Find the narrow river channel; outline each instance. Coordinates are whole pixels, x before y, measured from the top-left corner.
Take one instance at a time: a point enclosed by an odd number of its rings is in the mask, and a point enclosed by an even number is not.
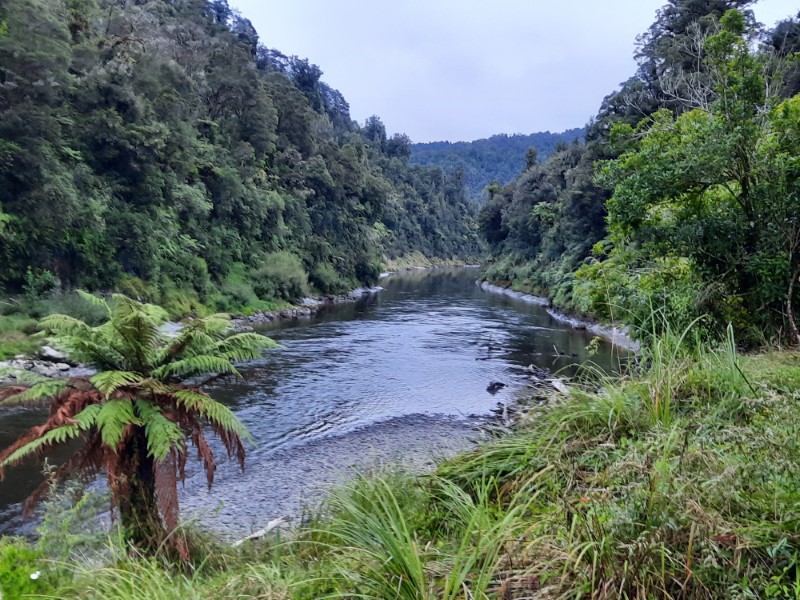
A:
[[[445,269],[395,274],[380,281],[385,290],[359,303],[329,307],[315,318],[271,325],[261,330],[283,346],[243,368],[245,381],[225,382],[211,389],[212,396],[228,404],[245,423],[258,444],[248,452],[246,471],[242,475],[231,462],[219,465],[213,490],[206,490],[204,475],[194,465],[182,493],[182,513],[197,516],[213,528],[235,537],[263,527],[270,519],[287,516],[296,518],[305,504],[318,500],[326,488],[356,471],[399,460],[417,469],[432,465],[434,460],[469,447],[480,436],[475,427],[501,402],[512,402],[530,381],[527,366],[532,364],[556,373],[573,374],[581,363],[590,360],[604,369],[612,369],[618,357],[609,344],[601,343],[599,353],[590,357],[586,347],[593,336],[556,322],[543,308],[508,297],[487,293],[475,285],[476,269]],[[18,505],[41,478],[35,465],[13,470],[0,486],[0,531],[19,528]],[[6,444],[43,415],[38,411],[14,409],[0,412],[0,444]],[[507,385],[493,395],[486,388],[493,380]]]

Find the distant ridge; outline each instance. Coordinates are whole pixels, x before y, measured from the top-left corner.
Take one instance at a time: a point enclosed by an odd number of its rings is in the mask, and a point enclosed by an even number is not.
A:
[[[510,183],[525,167],[527,149],[534,147],[538,150],[539,161],[552,154],[559,143],[571,144],[576,138],[582,140],[585,134],[585,128],[575,128],[559,133],[547,131],[530,134],[500,134],[470,142],[454,142],[442,141],[412,144],[410,163],[420,165],[440,167],[449,173],[459,170],[463,170],[468,195],[471,200],[481,202],[485,200],[485,188],[494,181],[503,184]]]

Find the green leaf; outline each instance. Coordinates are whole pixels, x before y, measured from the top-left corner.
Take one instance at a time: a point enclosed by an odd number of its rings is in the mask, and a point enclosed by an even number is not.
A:
[[[109,306],[107,302],[103,299],[82,290],[76,290],[80,297],[90,304],[96,307],[104,309],[109,316],[111,311]]]
[[[166,459],[172,449],[177,447],[179,450],[183,450],[185,437],[184,433],[177,424],[165,417],[160,408],[144,400],[137,400],[135,403],[136,409],[145,427],[149,455],[159,461]]]
[[[19,448],[0,463],[0,468],[12,465],[37,452],[47,446],[57,444],[61,444],[78,436],[82,431],[78,424],[68,424],[53,429],[47,432],[40,437]]]
[[[86,335],[92,330],[85,322],[67,315],[59,314],[52,314],[41,319],[38,325],[39,329],[52,332],[58,335],[68,335],[81,334]]]
[[[90,381],[98,391],[99,391],[107,398],[115,391],[121,387],[141,383],[143,380],[142,376],[134,372],[124,371],[103,371],[90,378]]]
[[[174,394],[179,404],[188,410],[196,412],[202,417],[228,431],[235,433],[241,438],[254,443],[252,436],[246,428],[229,408],[206,395],[192,390],[180,390]]]
[[[103,442],[105,445],[115,450],[122,439],[125,428],[129,425],[142,425],[140,419],[136,417],[133,408],[133,404],[127,400],[112,400],[102,404],[97,416],[96,421],[97,426],[100,431]]]
[[[20,405],[44,399],[51,398],[56,395],[67,387],[69,381],[63,380],[48,380],[34,385],[26,391],[10,396],[0,403],[0,406],[13,406]]]
[[[226,359],[222,357],[209,355],[201,355],[180,360],[164,365],[153,371],[153,376],[163,379],[167,379],[173,377],[178,377],[184,379],[194,375],[209,374],[224,374],[226,373],[241,376],[237,369]]]

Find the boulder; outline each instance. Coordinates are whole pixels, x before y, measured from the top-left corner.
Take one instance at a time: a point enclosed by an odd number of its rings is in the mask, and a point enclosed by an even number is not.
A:
[[[39,352],[39,357],[44,360],[54,362],[62,362],[67,359],[67,355],[64,353],[53,348],[49,346],[43,346]]]

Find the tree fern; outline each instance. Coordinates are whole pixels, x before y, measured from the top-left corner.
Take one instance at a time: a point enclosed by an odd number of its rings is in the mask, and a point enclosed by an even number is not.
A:
[[[114,504],[118,508],[130,541],[152,549],[166,540],[179,540],[168,535],[177,523],[178,508],[177,481],[183,477],[189,437],[206,472],[209,485],[214,481],[215,462],[203,423],[218,436],[230,456],[235,456],[243,468],[244,454],[243,439],[253,441],[248,432],[232,411],[197,389],[186,389],[183,379],[200,375],[241,375],[232,362],[257,358],[263,350],[277,346],[272,340],[253,333],[232,334],[229,315],[219,314],[187,321],[179,334],[171,339],[161,331],[167,315],[162,308],[115,294],[112,303],[82,292],[81,297],[106,311],[109,320],[95,327],[65,315],[49,315],[39,324],[51,337],[51,344],[67,352],[73,358],[96,367],[99,372],[91,378],[74,378],[67,382],[43,382],[9,396],[0,405],[52,398],[50,414],[43,426],[33,428],[0,454],[0,477],[4,467],[74,439],[85,432],[84,445],[56,471],[58,477],[68,475],[71,469],[82,468],[93,474],[105,468]],[[179,554],[186,557],[186,546],[175,542]]]

